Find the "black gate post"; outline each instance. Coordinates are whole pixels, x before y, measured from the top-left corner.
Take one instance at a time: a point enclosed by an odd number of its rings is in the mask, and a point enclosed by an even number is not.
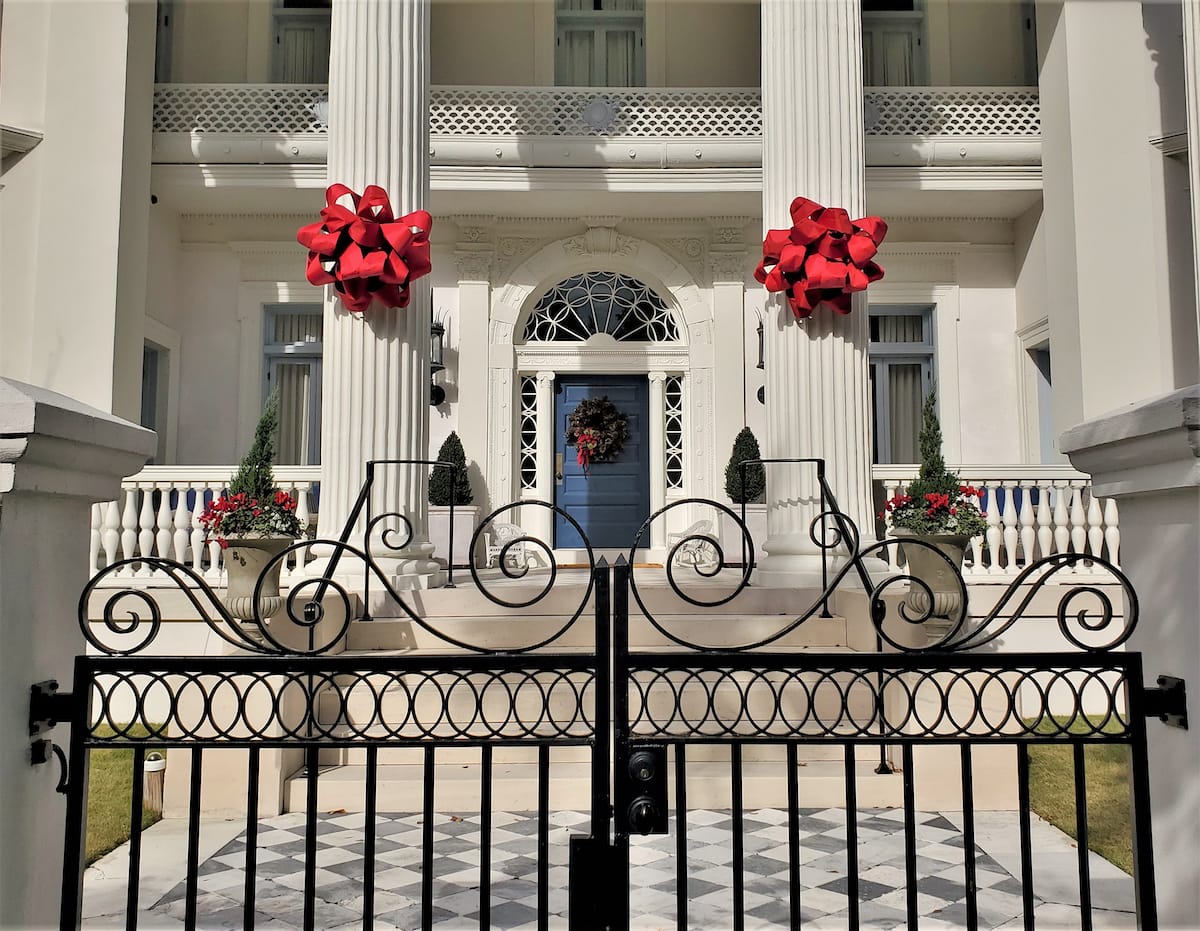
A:
[[[72,691],[74,706],[69,724],[70,732],[67,777],[67,796],[60,918],[60,928],[64,931],[80,928],[82,917],[83,881],[86,838],[86,800],[89,754],[85,744],[89,724],[92,689],[87,655],[75,657]]]
[[[613,757],[614,785],[628,770],[630,730],[629,709],[629,587],[631,567],[622,554],[613,566],[613,625],[612,648],[613,672],[613,730],[615,738]],[[611,931],[628,931],[630,919],[629,842],[626,820],[623,816],[616,820],[610,864],[610,884],[613,894],[611,900]]]

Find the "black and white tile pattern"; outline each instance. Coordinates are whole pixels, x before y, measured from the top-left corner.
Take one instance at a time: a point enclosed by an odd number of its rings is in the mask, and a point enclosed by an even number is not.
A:
[[[801,911],[804,927],[820,931],[848,926],[846,827],[844,809],[801,809]],[[863,810],[858,813],[858,863],[861,928],[886,929],[906,926],[906,878],[903,811]],[[679,872],[686,876],[689,929],[732,928],[732,816],[728,810],[693,810],[688,813],[687,862]],[[480,822],[478,813],[436,814],[434,825],[433,925],[441,931],[479,928]],[[537,929],[537,821],[529,813],[493,812],[491,834],[491,925],[498,929]],[[376,829],[375,928],[409,931],[421,927],[422,815],[379,815]],[[744,897],[747,930],[789,927],[787,812],[765,808],[743,813]],[[267,931],[301,927],[304,880],[304,814],[295,813],[260,822],[257,847],[256,926]],[[322,814],[318,820],[316,926],[325,929],[362,928],[363,814]],[[960,829],[943,814],[919,812],[917,818],[918,905],[922,931],[966,927],[963,842]],[[673,823],[671,835],[634,839],[630,847],[632,927],[644,931],[676,929],[676,845]],[[243,833],[203,862],[199,873],[199,927],[207,929],[242,928],[246,853]],[[1008,870],[978,846],[975,853],[980,928],[1005,928],[1022,914],[1021,886]],[[589,832],[585,813],[558,812],[551,814],[548,901],[551,928],[566,928],[568,837]],[[182,881],[153,904],[153,915],[182,919],[186,890]]]

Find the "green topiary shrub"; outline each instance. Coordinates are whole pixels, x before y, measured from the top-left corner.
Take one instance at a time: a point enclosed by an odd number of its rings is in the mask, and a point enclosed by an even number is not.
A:
[[[958,475],[946,468],[942,452],[942,435],[936,409],[935,393],[931,390],[924,402],[919,443],[922,460],[918,477],[910,485],[905,493],[898,494],[885,504],[885,512],[891,514],[893,526],[922,534],[956,534],[970,537],[982,534],[987,530],[986,513],[979,508],[980,489],[961,484]]]
[[[452,463],[459,467],[457,472],[445,467],[434,467],[429,478],[428,498],[431,505],[438,506],[449,506],[453,502],[456,506],[469,504],[473,499],[470,483],[467,473],[465,455],[460,439],[455,432],[451,432],[440,448],[437,457],[437,461]]]
[[[755,435],[749,427],[744,427],[737,436],[734,442],[730,459],[725,471],[725,491],[734,503],[753,503],[761,500],[766,488],[766,479],[764,466],[760,464],[748,466],[743,470],[739,469],[739,463],[748,460],[755,460],[761,458],[760,448]],[[744,486],[742,476],[744,470],[745,475]]]

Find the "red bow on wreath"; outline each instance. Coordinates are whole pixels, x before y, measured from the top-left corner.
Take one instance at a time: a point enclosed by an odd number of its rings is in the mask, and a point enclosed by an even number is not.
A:
[[[868,284],[883,277],[883,269],[872,260],[887,232],[887,223],[879,217],[867,217],[852,221],[843,208],[828,208],[802,197],[796,197],[789,208],[793,224],[789,230],[770,230],[764,239],[762,260],[755,270],[754,277],[771,292],[786,291],[788,302],[797,319],[808,318],[819,303],[827,303],[838,313],[849,314],[850,294],[867,289]]]
[[[427,211],[419,210],[395,220],[387,194],[382,187],[368,185],[361,196],[342,183],[328,186],[320,221],[303,227],[297,232],[297,240],[310,250],[305,277],[314,285],[334,284],[347,310],[359,313],[366,311],[375,297],[386,307],[405,307],[409,303],[409,284],[431,271],[429,236],[433,218]],[[354,209],[340,205],[336,201],[348,194]]]
[[[589,472],[591,459],[599,444],[596,436],[590,431],[585,430],[578,435],[576,440],[577,456],[577,462],[583,470],[586,476]]]

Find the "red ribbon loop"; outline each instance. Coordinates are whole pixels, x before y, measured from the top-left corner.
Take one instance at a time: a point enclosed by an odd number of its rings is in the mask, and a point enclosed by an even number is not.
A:
[[[826,304],[836,313],[847,314],[851,311],[850,296],[883,277],[884,271],[873,259],[887,232],[887,223],[875,215],[852,221],[843,208],[827,208],[805,197],[796,197],[789,208],[793,224],[789,230],[769,230],[764,238],[763,257],[754,272],[755,278],[771,292],[785,292],[789,305],[797,319],[808,318],[819,304]]]
[[[377,185],[368,185],[361,196],[340,182],[327,187],[326,202],[319,221],[301,228],[296,235],[299,243],[309,249],[306,271],[306,279],[315,286],[333,284],[348,311],[363,313],[377,300],[386,307],[405,307],[409,303],[411,282],[431,272],[429,237],[433,219],[427,211],[419,210],[396,219],[386,191]],[[348,208],[338,201],[347,196],[353,206]]]

